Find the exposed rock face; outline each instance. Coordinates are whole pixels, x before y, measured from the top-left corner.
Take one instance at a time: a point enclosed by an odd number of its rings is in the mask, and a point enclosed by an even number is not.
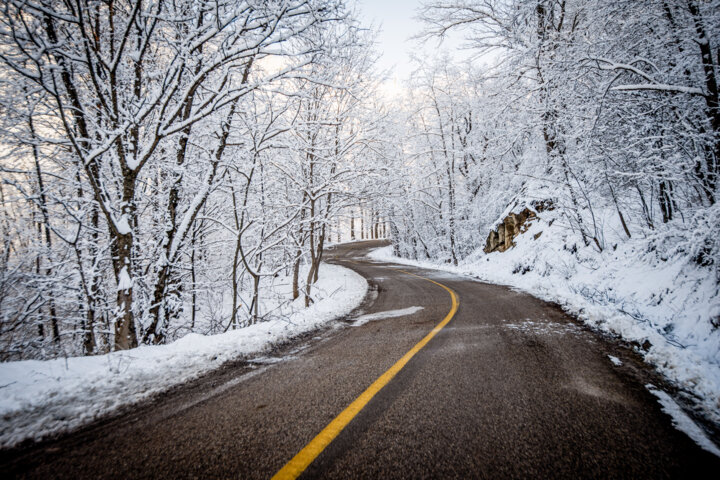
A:
[[[537,218],[537,212],[541,212],[545,210],[551,210],[554,208],[551,201],[548,200],[540,202],[532,202],[531,206],[536,210],[534,211],[527,207],[518,213],[510,213],[497,228],[496,230],[489,233],[484,250],[485,254],[497,251],[502,252],[510,248],[515,245],[513,241],[514,238],[528,229],[532,221]]]

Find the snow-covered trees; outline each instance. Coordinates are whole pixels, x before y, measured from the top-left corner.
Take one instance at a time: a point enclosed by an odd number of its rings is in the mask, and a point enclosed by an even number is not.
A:
[[[343,2],[334,0],[248,1],[226,0],[184,0],[177,2],[130,0],[62,2],[57,0],[9,1],[0,8],[0,107],[3,113],[2,130],[3,261],[0,283],[1,337],[3,356],[33,356],[131,348],[139,343],[165,342],[171,324],[195,324],[197,292],[203,276],[219,268],[232,277],[234,308],[222,328],[237,325],[242,277],[250,274],[256,286],[247,313],[254,322],[258,317],[257,287],[263,275],[275,275],[283,265],[321,257],[327,222],[342,210],[342,200],[331,202],[353,150],[349,111],[341,111],[343,91],[360,102],[367,95],[343,80],[368,74],[351,63],[364,61],[362,68],[369,68],[367,48]],[[318,157],[331,168],[306,189],[287,168]],[[297,146],[306,126],[323,126],[322,146]],[[323,89],[321,122],[301,124],[314,95]],[[230,234],[234,255],[216,256],[210,250],[224,244]],[[292,236],[309,227],[313,238]],[[306,239],[315,246],[305,252]]]
[[[404,109],[405,117],[395,121],[408,127],[398,135],[402,139],[397,158],[401,160],[394,167],[400,170],[398,188],[404,193],[390,200],[393,224],[398,230],[393,236],[401,253],[415,258],[439,258],[454,264],[468,255],[484,241],[481,236],[507,204],[507,197],[497,193],[511,191],[519,186],[520,180],[515,178],[519,154],[527,137],[524,129],[520,128],[524,114],[516,105],[503,105],[497,95],[501,88],[499,84],[468,65],[454,65],[445,57],[432,63],[421,65],[415,74]]]
[[[443,57],[420,63],[408,86],[408,96],[388,108],[375,93],[371,34],[359,28],[343,0],[250,0],[110,1],[8,0],[0,6],[0,238],[0,350],[5,358],[91,353],[166,341],[189,331],[218,332],[263,320],[265,288],[286,277],[298,302],[309,306],[327,241],[344,229],[352,240],[392,235],[397,252],[410,257],[437,258],[456,264],[482,246],[494,222],[514,202],[550,201],[561,213],[561,220],[587,248],[603,251],[629,238],[652,237],[661,256],[681,251],[720,274],[717,235],[720,114],[718,103],[720,1],[650,0],[607,2],[596,0],[498,0],[430,2],[421,12],[430,38],[458,28],[487,65],[457,64]]]
[[[567,227],[577,232],[584,244],[601,251],[626,237],[654,235],[682,237],[684,247],[700,264],[720,264],[720,253],[714,245],[715,228],[692,240],[687,233],[698,222],[705,224],[716,209],[720,133],[717,129],[718,61],[720,3],[689,0],[603,2],[592,0],[433,1],[421,11],[431,37],[455,29],[464,31],[468,43],[489,65],[480,72],[461,65],[449,67],[446,61],[423,65],[415,78],[416,94],[408,104],[414,124],[406,142],[403,169],[424,155],[429,163],[420,164],[403,187],[412,194],[393,208],[414,211],[396,221],[400,230],[398,247],[408,255],[440,257],[452,262],[483,245],[490,225],[513,201],[550,200],[563,211]],[[441,175],[433,156],[450,160]],[[427,178],[419,180],[419,172],[431,172]]]

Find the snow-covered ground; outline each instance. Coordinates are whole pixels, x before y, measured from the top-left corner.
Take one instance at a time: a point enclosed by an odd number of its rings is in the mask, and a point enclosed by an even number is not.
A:
[[[545,300],[555,302],[593,327],[639,344],[651,345],[647,351],[639,349],[646,361],[653,365],[716,425],[720,425],[720,329],[713,327],[711,320],[720,318],[720,300],[717,283],[707,268],[698,267],[687,255],[667,255],[654,245],[652,238],[635,238],[615,244],[607,242],[608,246],[603,252],[582,245],[577,236],[562,226],[555,212],[543,212],[539,218],[531,223],[528,230],[515,239],[516,246],[504,252],[485,254],[481,248],[455,267],[445,263],[415,261],[394,257],[391,247],[380,248],[370,254],[373,259],[442,270],[474,277],[487,282],[507,285]]]
[[[230,360],[262,354],[277,343],[312,330],[348,313],[360,305],[367,291],[367,283],[360,275],[340,266],[322,264],[318,283],[314,287],[315,304],[306,309],[301,306],[302,296],[297,302],[284,305],[271,320],[222,334],[209,336],[190,334],[168,345],[144,346],[132,350],[88,357],[77,357],[44,361],[19,361],[0,364],[0,417],[2,421],[0,432],[0,445],[8,447],[30,438],[38,439],[53,433],[77,427],[109,413],[121,406],[135,403],[170,387],[200,376]]]

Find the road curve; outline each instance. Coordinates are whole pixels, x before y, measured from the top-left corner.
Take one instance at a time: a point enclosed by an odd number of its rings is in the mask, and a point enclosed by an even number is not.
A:
[[[437,272],[368,261],[362,256],[379,242],[362,242],[335,247],[329,260],[353,269],[368,279],[372,290],[361,311],[333,327],[278,349],[274,358],[232,364],[189,385],[172,390],[158,399],[59,439],[0,453],[0,472],[7,478],[271,478],[365,390],[428,334],[448,313],[452,305],[448,292],[425,277],[445,285],[457,294],[460,306],[452,318],[364,407],[304,471],[301,478],[716,478],[720,460],[697,446],[674,427],[644,385],[651,378],[637,356],[581,326],[556,307],[510,289]],[[423,307],[414,314],[353,324],[359,313],[372,314],[411,307]],[[606,355],[618,356],[624,363],[616,367]]]

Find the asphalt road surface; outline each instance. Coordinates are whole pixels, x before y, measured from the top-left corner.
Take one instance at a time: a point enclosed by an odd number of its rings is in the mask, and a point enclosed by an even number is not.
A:
[[[645,385],[653,378],[634,353],[586,329],[555,306],[509,289],[437,272],[369,261],[362,256],[379,242],[366,242],[335,247],[329,260],[355,270],[368,279],[372,289],[361,310],[342,322],[277,349],[272,357],[231,364],[191,384],[177,388],[151,402],[59,439],[0,453],[0,474],[5,478],[271,478],[361,394],[448,316],[452,303],[447,287],[456,293],[460,306],[450,321],[363,407],[302,473],[303,478],[719,478],[720,461],[675,429]],[[357,315],[423,307],[413,314],[356,323]],[[623,360],[621,367],[609,362],[608,353]]]

